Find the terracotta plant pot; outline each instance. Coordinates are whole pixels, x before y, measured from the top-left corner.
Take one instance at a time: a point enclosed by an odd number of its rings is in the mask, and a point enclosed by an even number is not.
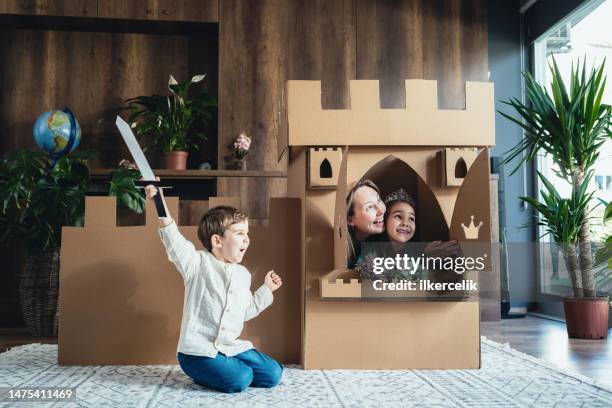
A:
[[[567,330],[569,338],[588,339],[606,339],[608,336],[608,314],[609,312],[608,297],[600,297],[596,298],[563,298]]]
[[[174,152],[166,153],[162,155],[162,168],[166,169],[175,170],[186,170],[188,152],[182,151],[176,151]]]

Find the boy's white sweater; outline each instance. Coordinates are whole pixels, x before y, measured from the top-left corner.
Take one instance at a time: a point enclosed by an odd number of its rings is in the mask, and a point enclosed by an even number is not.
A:
[[[219,261],[208,251],[200,251],[180,233],[176,224],[172,223],[160,229],[160,237],[165,247],[170,261],[174,263],[184,280],[185,289],[180,338],[177,351],[181,353],[214,358],[219,351],[227,356],[233,356],[252,348],[252,342],[238,339],[245,322],[255,317],[273,302],[272,292],[266,285],[262,285],[254,294],[250,292],[251,276],[248,270],[240,264],[232,264]]]

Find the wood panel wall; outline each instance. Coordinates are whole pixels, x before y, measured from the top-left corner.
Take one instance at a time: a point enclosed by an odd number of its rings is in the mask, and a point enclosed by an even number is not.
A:
[[[4,79],[0,85],[0,153],[20,148],[36,148],[32,135],[32,125],[38,115],[46,110],[70,107],[82,127],[82,147],[95,149],[98,155],[91,163],[91,167],[115,168],[120,159],[130,157],[114,124],[118,108],[124,106],[125,99],[136,96],[167,92],[168,77],[171,73],[180,81],[195,73],[211,73],[203,88],[209,88],[216,94],[217,85],[216,58],[206,58],[207,52],[217,53],[216,44],[208,46],[198,35],[194,38],[177,35],[154,35],[144,34],[11,29],[0,31],[0,61],[11,61],[0,65],[0,77]],[[202,159],[216,160],[216,140],[211,136],[212,149],[202,148]],[[193,48],[194,41],[200,45],[198,49]]]
[[[342,0],[335,1],[315,0],[223,0],[220,5],[220,55],[219,164],[228,153],[228,145],[243,130],[253,138],[253,148],[247,159],[249,168],[269,170],[286,170],[286,157],[279,162],[277,158],[277,138],[284,137],[282,124],[284,101],[283,87],[287,79],[313,79],[322,81],[322,103],[324,108],[347,108],[350,104],[348,85],[350,79],[380,79],[381,106],[385,108],[405,108],[404,79],[438,79],[439,106],[443,109],[460,109],[465,107],[465,80],[487,80],[487,40],[486,3],[482,0]],[[250,211],[258,217],[266,216],[268,196],[282,195],[287,191],[284,183],[255,180],[220,180],[218,184],[218,195],[239,195],[251,202]]]
[[[0,1],[0,13],[35,15],[49,15],[72,16],[96,16],[97,12],[97,0],[7,0]]]
[[[97,4],[99,17],[113,18],[136,19],[183,21],[194,21],[207,22],[218,21],[218,0],[139,0],[135,1],[117,0],[98,0]]]
[[[95,17],[129,19],[179,21],[218,22],[218,0],[1,0],[0,5],[0,13],[23,15],[37,15],[71,17]]]
[[[89,167],[115,168],[121,158],[130,157],[114,124],[117,111],[128,97],[158,93],[166,94],[168,78],[171,73],[180,81],[196,73],[208,73],[202,88],[216,95],[218,84],[217,61],[218,48],[217,31],[184,35],[163,35],[121,32],[90,32],[28,29],[0,29],[0,145],[0,156],[9,151],[21,148],[38,150],[32,135],[33,122],[40,113],[52,109],[63,109],[66,105],[73,111],[82,128],[82,147],[94,149],[98,154]],[[24,247],[17,242],[0,246],[0,258],[9,260],[0,268],[0,327],[14,327],[22,324],[17,290],[19,275],[25,256]],[[204,161],[216,164],[217,155],[216,122],[215,117],[209,139],[199,150],[190,154],[189,163],[193,167]],[[156,164],[158,155],[149,154],[152,166]]]
[[[440,108],[462,108],[464,104],[464,81],[469,80],[487,80],[486,3],[482,0],[224,0],[206,2],[196,20],[219,17],[218,41],[215,33],[173,35],[162,29],[164,35],[129,33],[34,30],[0,29],[0,153],[20,147],[35,148],[30,129],[36,116],[45,110],[67,106],[73,109],[83,129],[83,146],[95,148],[100,153],[93,166],[112,167],[127,154],[113,126],[115,110],[128,97],[165,91],[168,75],[172,72],[182,79],[197,73],[208,72],[206,87],[213,94],[218,87],[219,109],[218,140],[214,138],[189,160],[192,168],[203,161],[218,162],[218,168],[224,168],[230,142],[243,130],[253,137],[253,147],[248,159],[249,170],[287,170],[287,156],[278,162],[277,142],[283,135],[285,97],[284,86],[287,79],[322,80],[322,103],[324,108],[347,108],[350,104],[348,85],[350,79],[379,79],[381,83],[381,105],[385,108],[404,108],[404,78],[438,79]],[[237,179],[219,178],[217,186],[217,196],[239,196],[248,203],[251,218],[267,218],[269,197],[287,195],[286,179]],[[29,4],[66,4],[49,11],[33,11],[34,14],[70,15],[93,15],[91,0],[56,0]],[[123,1],[101,0],[96,3],[102,14],[112,11],[118,25],[122,18],[164,19],[163,15],[152,17],[123,13]],[[153,4],[161,10],[171,3],[164,0],[146,0],[143,4]],[[176,12],[185,20],[191,19],[182,9]],[[0,249],[0,255],[14,254],[9,250]],[[200,3],[188,0],[188,8]],[[0,8],[0,12],[18,13],[7,9]],[[115,10],[103,7],[112,3]]]

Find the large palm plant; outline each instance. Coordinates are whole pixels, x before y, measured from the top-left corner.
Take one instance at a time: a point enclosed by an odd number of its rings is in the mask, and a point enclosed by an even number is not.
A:
[[[527,72],[522,73],[525,79],[528,103],[526,105],[514,97],[505,103],[517,110],[518,118],[500,111],[499,113],[524,128],[524,138],[508,152],[504,162],[507,163],[518,157],[519,161],[513,173],[523,164],[534,159],[537,154],[548,154],[559,168],[555,170],[556,174],[572,183],[574,191],[579,191],[582,185],[588,180],[587,176],[599,157],[600,148],[605,141],[612,136],[611,122],[612,112],[610,105],[602,103],[606,80],[604,73],[605,62],[587,72],[586,63],[572,65],[569,89],[565,85],[554,57],[550,68],[552,77],[550,93]],[[593,277],[593,259],[591,251],[588,217],[583,216],[578,238],[579,248],[580,279],[576,279],[576,284],[581,283],[584,297],[595,297],[596,293]]]
[[[574,297],[584,297],[583,283],[578,271],[578,257],[576,249],[582,226],[589,218],[589,204],[593,197],[593,192],[587,193],[588,183],[593,173],[588,175],[586,180],[576,189],[576,184],[572,183],[572,191],[569,198],[563,198],[554,187],[539,171],[539,177],[544,187],[540,192],[544,202],[540,202],[532,197],[520,197],[520,199],[530,204],[540,215],[538,225],[542,226],[546,234],[550,234],[554,241],[562,245],[565,261],[571,280]]]

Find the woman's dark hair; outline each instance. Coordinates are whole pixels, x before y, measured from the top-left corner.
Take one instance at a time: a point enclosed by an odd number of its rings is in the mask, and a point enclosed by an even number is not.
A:
[[[354,226],[348,225],[348,219],[354,215],[355,210],[354,195],[358,189],[365,186],[374,189],[380,196],[380,191],[375,183],[368,179],[360,179],[350,190],[346,200],[347,222],[347,226],[349,234],[349,238],[347,244],[347,261],[349,269],[353,267],[359,254],[360,249],[357,241],[355,237],[355,233]]]

